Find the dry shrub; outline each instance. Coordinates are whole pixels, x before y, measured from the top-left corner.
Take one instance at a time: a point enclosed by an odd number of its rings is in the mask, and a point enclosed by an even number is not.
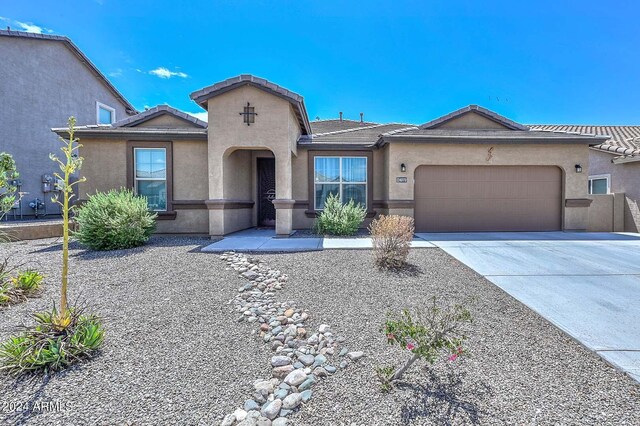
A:
[[[406,216],[392,215],[388,216],[382,215],[377,219],[373,220],[369,226],[369,230],[372,237],[373,250],[375,261],[378,267],[391,269],[400,268],[404,266],[406,262],[414,232],[414,222],[413,218]]]

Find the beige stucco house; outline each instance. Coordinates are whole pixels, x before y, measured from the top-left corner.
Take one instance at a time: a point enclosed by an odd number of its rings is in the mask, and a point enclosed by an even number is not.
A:
[[[108,126],[85,126],[78,129],[87,181],[80,186],[80,200],[95,192],[126,186],[147,197],[150,208],[159,212],[158,232],[221,235],[256,226],[274,226],[279,235],[289,235],[293,230],[311,227],[327,196],[336,192],[344,200],[353,199],[366,207],[369,219],[379,214],[398,214],[414,216],[417,231],[539,231],[588,229],[592,199],[588,193],[589,147],[602,144],[608,137],[535,129],[522,125],[474,104],[421,125],[368,123],[341,119],[309,122],[303,97],[268,81],[243,74],[191,93],[191,98],[208,112],[208,124],[167,106],[158,106]],[[64,136],[64,129],[53,130]]]

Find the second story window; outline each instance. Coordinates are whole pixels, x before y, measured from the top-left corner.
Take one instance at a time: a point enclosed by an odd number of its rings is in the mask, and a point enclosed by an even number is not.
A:
[[[116,121],[115,114],[115,109],[99,102],[96,103],[97,109],[97,124],[103,124],[108,125],[113,123]]]

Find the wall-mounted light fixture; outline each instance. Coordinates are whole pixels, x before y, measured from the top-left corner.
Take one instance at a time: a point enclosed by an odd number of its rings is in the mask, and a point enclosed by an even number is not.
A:
[[[402,173],[406,172],[407,168],[406,170],[406,165],[403,163],[401,163],[400,168],[401,172],[404,172]]]
[[[582,173],[582,166],[580,164],[576,164],[575,167],[576,174],[577,173]]]

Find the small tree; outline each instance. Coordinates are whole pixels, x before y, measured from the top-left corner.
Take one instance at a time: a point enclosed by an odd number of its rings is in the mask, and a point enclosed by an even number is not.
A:
[[[69,223],[70,213],[72,210],[71,201],[75,195],[72,187],[86,180],[83,178],[71,183],[71,175],[80,169],[82,165],[83,158],[78,155],[78,149],[83,146],[77,143],[79,139],[75,138],[75,129],[76,119],[72,115],[68,120],[68,139],[59,136],[59,139],[63,145],[61,149],[64,155],[62,160],[54,154],[50,154],[50,158],[59,165],[60,170],[62,174],[55,172],[54,176],[59,180],[60,190],[59,196],[55,196],[52,200],[61,205],[63,224],[63,241],[60,308],[57,317],[53,319],[54,325],[61,329],[65,328],[71,323],[71,318],[68,311],[67,300],[68,269]],[[62,202],[58,197],[62,196]]]
[[[3,218],[5,214],[9,212],[16,202],[18,195],[16,194],[17,188],[12,182],[19,177],[13,157],[9,154],[4,152],[0,152],[0,220]]]
[[[443,309],[437,305],[437,299],[433,296],[431,306],[413,313],[405,309],[398,315],[389,314],[382,330],[385,334],[389,344],[398,346],[410,352],[410,358],[399,368],[384,368],[378,369],[378,374],[383,383],[384,389],[388,388],[393,381],[401,379],[406,370],[417,360],[421,358],[432,365],[442,353],[449,353],[449,361],[454,361],[465,352],[463,345],[466,339],[465,324],[472,321],[471,313],[462,305],[458,304]]]

